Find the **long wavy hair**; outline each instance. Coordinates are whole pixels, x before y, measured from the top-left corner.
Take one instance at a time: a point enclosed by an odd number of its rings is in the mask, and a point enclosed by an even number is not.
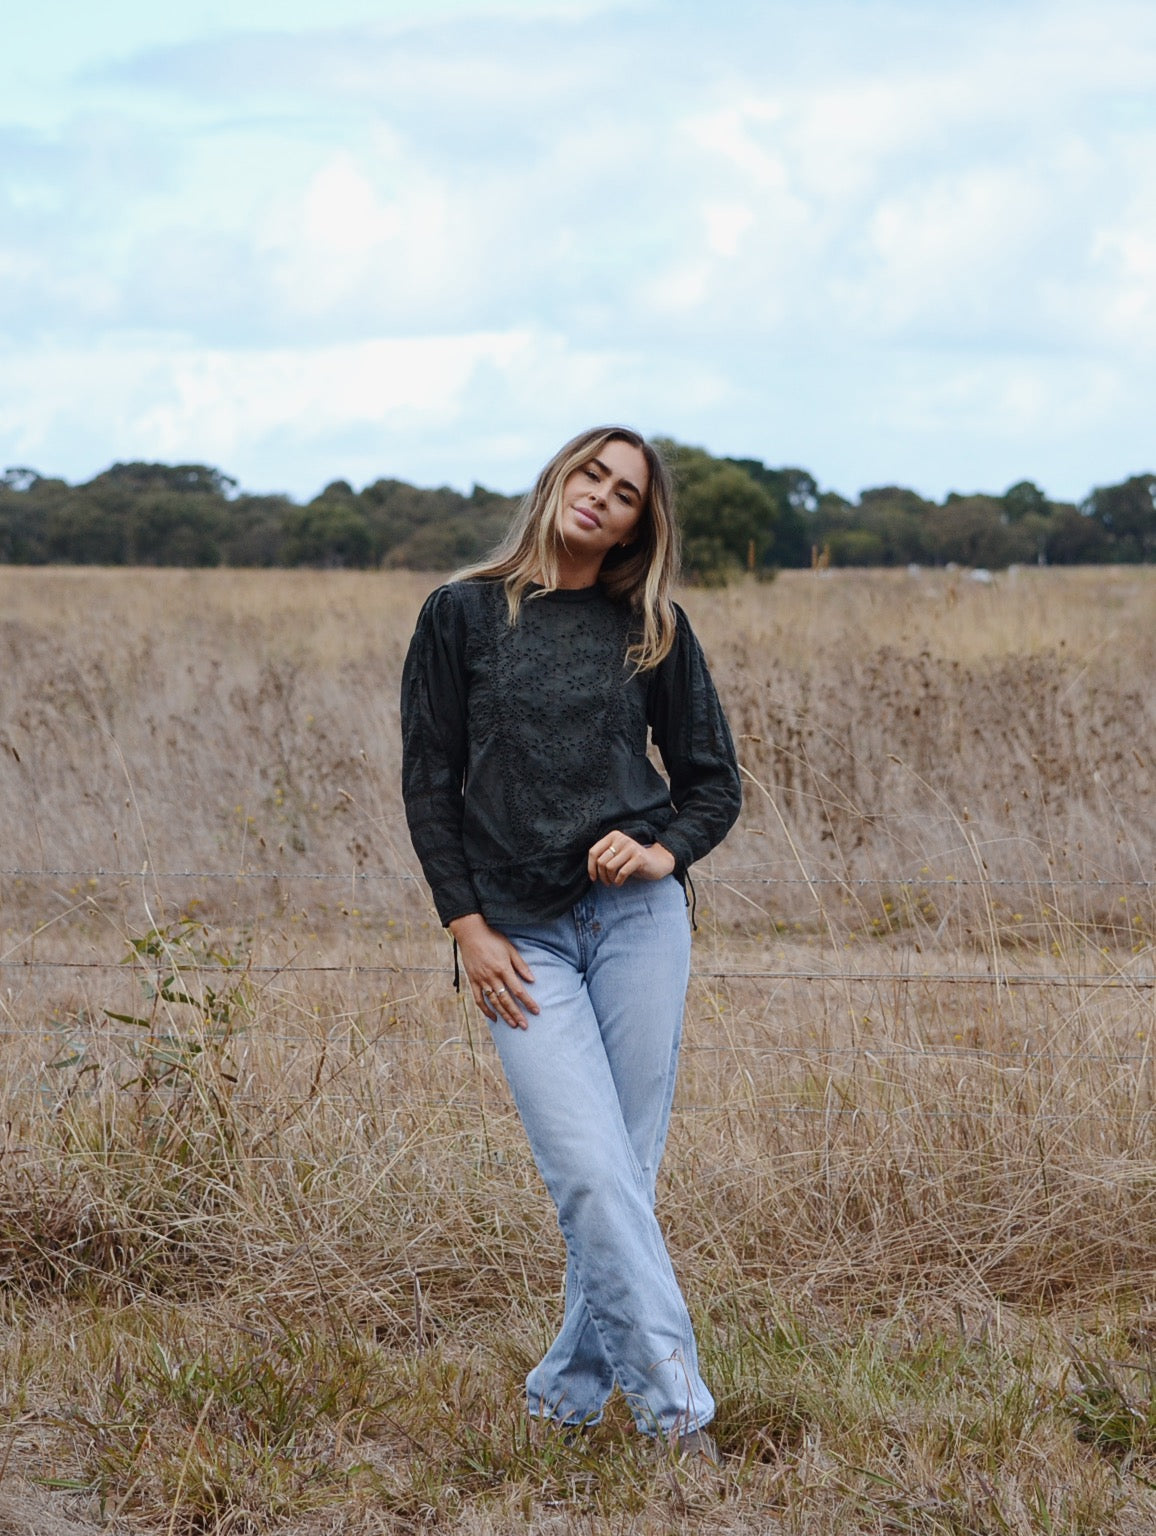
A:
[[[520,607],[531,585],[544,592],[557,591],[564,487],[571,474],[597,456],[608,443],[620,440],[640,450],[650,471],[648,489],[631,542],[607,552],[597,579],[611,598],[629,602],[641,621],[641,635],[627,650],[627,659],[640,672],[657,666],[671,650],[676,632],[676,619],[671,594],[679,573],[680,552],[671,474],[656,448],[631,428],[606,425],[584,431],[565,444],[542,469],[532,490],[524,499],[505,538],[486,559],[457,573],[456,578],[503,580],[512,624],[516,623]]]

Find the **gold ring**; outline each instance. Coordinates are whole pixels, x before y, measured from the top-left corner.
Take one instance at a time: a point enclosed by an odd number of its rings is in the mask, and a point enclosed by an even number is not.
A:
[[[616,855],[617,849],[615,845],[612,845],[608,850],[608,854],[612,857]]]
[[[505,985],[495,991],[491,995],[496,998],[504,994],[509,990]]]

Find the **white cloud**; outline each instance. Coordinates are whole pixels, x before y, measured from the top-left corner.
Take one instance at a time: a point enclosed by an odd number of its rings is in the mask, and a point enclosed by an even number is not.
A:
[[[398,234],[400,220],[397,211],[380,204],[368,179],[358,171],[349,154],[342,152],[316,174],[306,190],[304,201],[305,216],[303,234],[310,241],[327,247],[331,253],[362,257],[375,245]]]
[[[88,351],[53,350],[44,352],[26,369],[19,394],[10,386],[0,391],[0,422],[23,418],[15,447],[22,458],[33,456],[52,440],[60,424],[75,424],[77,395],[87,398],[89,428],[99,425],[119,447],[137,441],[143,457],[181,458],[195,441],[220,459],[232,459],[250,436],[259,438],[286,424],[305,437],[323,440],[348,424],[377,424],[435,415],[441,423],[452,421],[475,372],[485,364],[513,370],[530,345],[527,335],[517,333],[379,340],[331,347],[232,351],[141,343]]]
[[[489,441],[485,455],[515,489],[522,473],[503,457],[512,441],[532,443],[538,433],[567,435],[595,416],[636,420],[653,394],[644,357],[573,347],[560,337],[513,329],[502,333],[381,339],[326,347],[220,350],[136,338],[94,349],[44,349],[19,373],[0,374],[0,436],[8,463],[30,464],[51,473],[59,467],[46,457],[62,439],[76,442],[82,454],[100,443],[89,474],[113,458],[211,461],[255,486],[291,484],[299,493],[310,488],[295,463],[287,474],[257,470],[263,445],[294,441],[298,455],[313,446],[330,461],[316,476],[421,473],[414,465],[432,442],[444,443],[447,432]],[[486,460],[470,463],[467,451],[442,447],[427,454],[428,474],[465,485],[487,468]],[[718,395],[719,382],[706,370],[679,395],[700,403]],[[477,425],[478,405],[496,400],[507,413],[503,430]],[[358,466],[337,461],[352,441]]]
[[[742,237],[755,221],[755,215],[749,206],[741,203],[712,201],[704,204],[702,210],[707,232],[707,244],[712,253],[725,257],[732,257],[737,253]]]
[[[775,126],[785,114],[776,102],[753,100],[737,107],[733,106],[688,120],[686,131],[700,146],[728,163],[744,184],[754,189],[781,190],[788,184],[788,175],[781,155],[767,150],[750,131],[751,122]]]
[[[1156,9],[1127,0],[975,0],[933,13],[915,0],[746,4],[708,10],[691,2],[505,13],[458,0],[454,25],[360,26],[205,38],[139,54],[77,98],[74,119],[56,134],[11,136],[0,179],[0,330],[10,341],[0,372],[0,457],[37,457],[67,473],[90,472],[115,454],[209,458],[274,485],[291,438],[297,486],[367,464],[379,423],[392,452],[416,443],[407,474],[471,451],[521,484],[540,456],[533,435],[613,414],[731,451],[800,461],[847,487],[885,447],[892,478],[955,478],[951,420],[966,424],[976,481],[984,481],[985,440],[1022,432],[1035,463],[1091,464],[1100,441],[1110,479],[1123,443],[1147,451],[1137,411],[1156,334],[1156,128],[1149,84],[1156,68]],[[494,444],[532,443],[521,471]]]
[[[344,150],[322,165],[291,206],[281,208],[269,223],[262,241],[269,258],[268,280],[290,315],[323,316],[350,302],[368,313],[389,311],[398,301],[418,309],[422,295],[438,291],[446,277],[444,256],[452,221],[449,195],[433,179],[411,179],[391,197],[380,197],[372,177]]]
[[[1009,304],[1022,304],[1021,272],[1047,230],[1047,211],[1032,179],[1015,170],[983,166],[954,177],[937,177],[902,194],[883,198],[871,215],[866,230],[866,259],[849,284],[847,310],[863,333],[898,336],[912,329],[976,336],[1009,325]]]

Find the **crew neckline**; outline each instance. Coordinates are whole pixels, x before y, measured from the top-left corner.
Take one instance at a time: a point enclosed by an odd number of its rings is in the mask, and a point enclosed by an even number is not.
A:
[[[538,600],[571,603],[589,602],[605,595],[600,583],[596,581],[590,587],[545,589],[539,584],[531,583],[526,590]]]

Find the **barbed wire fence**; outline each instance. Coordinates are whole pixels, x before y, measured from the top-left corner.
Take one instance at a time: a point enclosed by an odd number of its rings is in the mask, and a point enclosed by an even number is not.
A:
[[[864,989],[935,993],[942,989],[980,993],[1065,994],[1076,1011],[1090,998],[1116,993],[1139,1025],[1156,1024],[1156,968],[1150,932],[1126,952],[1088,944],[1075,967],[1051,956],[1041,947],[1015,946],[1019,964],[1010,966],[998,943],[969,969],[949,944],[937,952],[887,951],[899,963],[873,962],[865,945],[858,948],[831,942],[819,963],[717,963],[703,944],[692,967],[692,984],[703,986],[742,984],[766,1004],[774,988]],[[133,950],[116,956],[40,955],[34,941],[54,926],[60,915],[0,945],[0,999],[23,981],[42,987],[56,977],[142,976],[180,968],[201,978],[239,977],[266,988],[289,982],[366,981],[378,987],[409,978],[427,989],[449,985],[449,961],[322,961],[301,952],[269,963],[243,951],[176,955],[161,942],[151,959]],[[848,1070],[856,1063],[973,1062],[999,1069],[1028,1063],[1053,1069],[1106,1068],[1140,1077],[1153,1072],[1152,1028],[1129,1029],[1132,1039],[1106,1041],[1099,1030],[1083,1045],[1057,1053],[1054,1047],[937,1040],[832,1043],[815,1047],[767,1039],[720,1041],[691,1033],[683,1050],[692,1057],[797,1067],[813,1057]],[[424,900],[421,876],[406,872],[260,869],[154,869],[143,867],[0,867],[0,881],[24,888],[74,882],[68,894],[78,898],[65,915],[100,907],[92,887],[145,883],[153,890],[196,883],[279,892],[327,888],[351,894],[399,887],[413,900]],[[695,875],[700,895],[797,888],[843,894],[973,892],[984,902],[1026,889],[1058,909],[1060,898],[1092,893],[1151,903],[1156,880],[1119,878],[898,875],[851,877],[827,874],[768,875],[748,868]],[[141,1031],[110,1012],[82,1017],[54,1014],[49,1007],[38,1021],[15,1022],[9,1005],[0,1039],[41,1040],[61,1046],[97,1029],[106,1042],[139,1040]],[[829,1115],[828,1109],[775,1096],[764,1104],[768,1113],[806,1118]],[[304,1030],[285,1032],[262,1021],[256,1028],[263,1041],[301,1047],[309,1037]],[[396,1030],[360,1033],[359,1049],[370,1053],[398,1049]],[[950,1119],[957,1112],[949,1103],[919,1106],[920,1117]],[[904,1115],[910,1106],[859,1104],[856,1113]],[[680,1100],[677,1114],[716,1113],[719,1105]],[[452,1101],[435,1094],[409,1099],[411,1106],[436,1108]],[[448,1036],[443,1045],[474,1046],[464,1037]]]

